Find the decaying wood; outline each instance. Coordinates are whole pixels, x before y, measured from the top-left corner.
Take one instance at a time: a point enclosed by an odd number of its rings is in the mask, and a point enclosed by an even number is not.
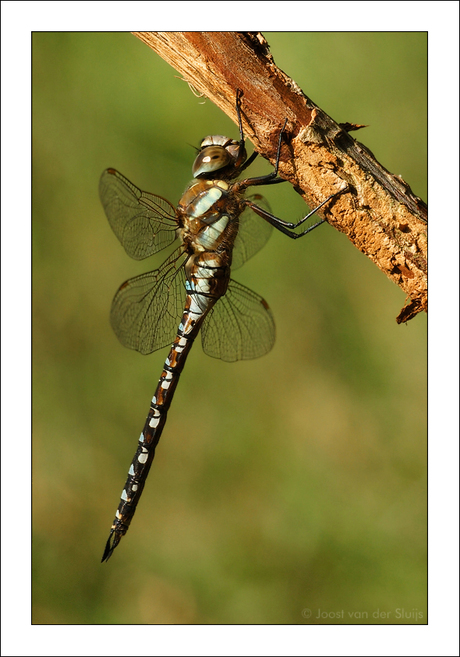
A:
[[[427,310],[427,207],[401,178],[393,175],[380,165],[369,150],[350,136],[347,131],[359,128],[350,124],[338,125],[302,92],[295,82],[276,66],[263,36],[259,33],[217,32],[135,32],[134,34],[148,45],[172,66],[199,92],[203,93],[236,122],[235,97],[238,88],[243,90],[242,106],[244,133],[253,143],[257,151],[273,163],[275,159],[277,142],[281,126],[288,118],[278,174],[291,182],[311,208],[348,183],[350,191],[341,195],[325,206],[327,221],[346,235],[357,248],[366,255],[395,283],[406,293],[406,303],[397,318],[397,323],[406,322],[422,310]]]

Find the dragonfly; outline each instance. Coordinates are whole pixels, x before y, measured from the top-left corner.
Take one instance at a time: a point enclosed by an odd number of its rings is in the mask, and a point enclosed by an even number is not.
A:
[[[280,132],[274,170],[267,175],[237,180],[258,155],[257,150],[247,157],[241,114],[241,92],[237,90],[236,103],[240,140],[233,140],[221,135],[210,135],[202,141],[192,167],[193,178],[176,207],[162,197],[141,190],[112,167],[104,171],[99,184],[100,199],[113,231],[130,257],[141,261],[178,241],[179,245],[158,269],[129,279],[120,286],[112,302],[110,317],[112,327],[121,344],[146,355],[171,345],[141,433],[101,561],[107,561],[129,528],[143,490],[179,379],[194,341],[200,331],[203,350],[208,355],[229,362],[256,358],[270,352],[275,340],[275,325],[269,305],[261,296],[230,277],[230,271],[239,267],[261,249],[268,240],[273,227],[293,239],[301,238],[326,220],[321,220],[300,232],[294,231],[344,189],[332,194],[297,223],[287,222],[274,216],[260,194],[244,195],[250,187],[285,182],[278,174],[282,137],[286,122]]]

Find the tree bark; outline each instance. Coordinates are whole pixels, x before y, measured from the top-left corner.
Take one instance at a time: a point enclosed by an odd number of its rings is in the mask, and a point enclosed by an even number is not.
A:
[[[371,152],[347,133],[358,126],[336,123],[304,94],[293,80],[275,65],[266,41],[261,33],[235,32],[133,32],[180,73],[194,88],[208,97],[237,123],[235,103],[236,89],[243,89],[242,106],[244,132],[261,155],[274,164],[280,130],[287,117],[278,175],[290,181],[311,208],[348,183],[350,189],[325,206],[328,222],[346,235],[355,246],[368,257],[395,283],[407,294],[406,303],[396,319],[398,323],[408,321],[427,307],[427,205],[411,191],[401,177],[392,174],[379,164]]]

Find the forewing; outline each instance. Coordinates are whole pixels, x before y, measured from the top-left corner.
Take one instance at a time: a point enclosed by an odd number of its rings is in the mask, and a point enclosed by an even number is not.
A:
[[[254,213],[251,208],[247,207],[241,215],[239,221],[239,228],[237,236],[235,240],[232,261],[232,269],[236,269],[249,259],[263,247],[268,240],[272,231],[272,226],[267,222],[263,220]],[[264,197],[259,194],[255,194],[245,198],[271,213],[270,206]]]
[[[202,331],[202,343],[205,353],[213,357],[229,362],[240,360],[247,360],[259,357],[269,352],[273,346],[275,339],[275,326],[272,314],[268,305],[262,297],[234,280],[230,280],[226,295],[221,297],[209,312],[203,324]]]
[[[185,275],[183,266],[188,256],[182,253],[182,249],[177,249],[162,265],[159,269],[130,279],[123,284],[117,292],[112,303],[111,314],[111,325],[119,340],[124,346],[138,351],[143,354],[148,354],[172,343],[176,335],[179,322],[183,312],[185,301]]]
[[[100,198],[112,229],[130,257],[139,260],[143,259],[161,250],[175,241],[177,225],[175,208],[166,200],[161,197],[142,191],[114,169],[107,169],[101,176],[99,187]]]

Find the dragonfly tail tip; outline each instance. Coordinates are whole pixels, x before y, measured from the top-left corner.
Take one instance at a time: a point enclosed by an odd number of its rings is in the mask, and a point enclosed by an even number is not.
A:
[[[114,534],[113,528],[111,531],[104,550],[103,556],[101,560],[101,563],[107,562],[111,556],[115,548],[118,544],[120,540],[121,536]]]

